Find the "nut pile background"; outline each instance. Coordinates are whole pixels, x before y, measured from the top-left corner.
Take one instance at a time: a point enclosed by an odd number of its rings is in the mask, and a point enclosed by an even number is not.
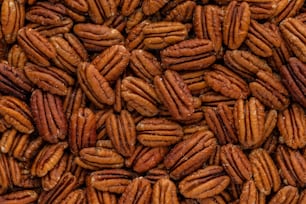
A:
[[[178,0],[54,0],[50,1],[20,0],[1,0],[0,83],[0,204],[55,203],[122,204],[162,204],[167,203],[198,204],[249,203],[306,204],[306,121],[305,117],[306,99],[306,3],[301,0],[244,0],[240,1],[214,0],[190,1]]]

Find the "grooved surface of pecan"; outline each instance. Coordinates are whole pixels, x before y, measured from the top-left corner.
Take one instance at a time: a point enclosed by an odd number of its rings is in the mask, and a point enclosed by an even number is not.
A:
[[[184,178],[179,184],[179,190],[181,194],[188,198],[196,198],[196,199],[200,198],[205,198],[214,196],[220,193],[229,185],[230,181],[230,177],[226,176],[224,172],[222,167],[220,166],[208,166],[203,169],[200,169]]]
[[[8,59],[7,60],[9,65],[13,67],[23,69],[23,68],[27,61],[27,58],[25,53],[21,47],[18,44],[14,44],[9,51],[8,56],[7,55]]]
[[[136,25],[128,32],[128,36],[126,38],[126,46],[129,50],[138,49],[143,49],[145,46],[143,41],[144,41],[145,36],[143,31],[146,26],[150,24],[150,21],[146,20],[143,21]]]
[[[217,141],[214,137],[213,133],[209,131],[200,131],[195,133],[190,137],[176,144],[166,156],[164,160],[164,164],[167,169],[170,169],[170,175],[173,179],[178,180],[200,168],[205,161],[207,161],[212,154],[215,149]]]
[[[123,0],[121,4],[122,5],[122,9],[121,12],[124,16],[128,16],[132,14],[136,9],[139,4],[140,4],[140,0]]]
[[[38,195],[36,191],[32,190],[19,190],[21,191],[12,192],[8,194],[2,195],[0,197],[0,202],[3,204],[13,204],[17,203],[30,204],[36,202],[38,198]]]
[[[167,3],[168,3],[169,0],[144,0],[142,3],[142,9],[144,14],[147,15],[151,15],[155,13],[160,9]]]
[[[70,119],[69,126],[69,132],[68,139],[70,147],[71,152],[76,155],[77,155],[80,150],[84,148],[91,147],[95,146],[96,142],[96,118],[94,113],[88,108],[79,108],[79,110],[73,113]]]
[[[104,107],[104,104],[111,105],[115,102],[115,95],[107,80],[101,75],[94,65],[87,63],[81,63],[79,66],[77,71],[78,81],[80,84],[80,86],[90,101],[94,103],[97,107]]]
[[[153,188],[152,197],[152,204],[165,204],[170,203],[175,204],[179,204],[178,198],[176,193],[177,189],[175,185],[171,180],[167,178],[162,178],[164,179],[160,179],[154,184]]]
[[[65,0],[63,1],[65,5],[74,10],[80,12],[87,12],[88,10],[88,2],[85,0]]]
[[[299,193],[297,188],[292,186],[284,186],[270,199],[269,204],[280,204],[278,203],[286,204],[297,203],[299,199]]]
[[[169,22],[164,21],[160,22],[152,22],[147,25],[143,28],[144,40],[143,42],[146,48],[151,49],[162,49],[170,45],[174,44],[183,40],[187,37],[188,32],[186,26],[181,23],[177,22]]]
[[[59,12],[55,10],[51,9],[47,6],[48,5],[43,3],[41,4],[37,4],[27,11],[25,16],[26,20],[31,21],[29,22],[36,23],[42,25],[58,25],[62,19],[63,17],[62,13]],[[49,5],[52,6],[54,5]]]
[[[247,36],[250,22],[250,18],[251,14],[250,9],[248,3],[245,2],[239,3],[236,1],[231,1],[229,5],[227,6],[224,17],[223,26],[223,42],[227,47],[231,49],[235,49],[239,48]]]
[[[214,50],[213,44],[210,40],[202,39],[194,39],[190,40],[186,40],[164,49],[160,52],[162,64],[163,67],[169,69],[178,71],[187,70],[194,70],[203,69],[208,67],[215,62],[216,58]]]
[[[79,204],[85,204],[87,200],[86,199],[85,191],[82,189],[78,189],[76,190],[75,190],[69,193],[66,198],[64,198],[61,202],[61,204],[72,204],[70,203]]]
[[[95,188],[90,185],[89,184],[86,188],[86,195],[87,201],[89,204],[100,203],[104,203],[117,204],[117,199],[115,194],[104,191],[100,191],[95,189]]]
[[[246,204],[255,203],[259,203],[259,192],[256,187],[255,182],[253,180],[249,180],[243,184],[242,191],[240,195],[239,202],[239,204]]]
[[[284,20],[285,19],[296,15],[297,13],[303,6],[304,1],[302,0],[294,0],[290,1],[284,0],[279,0],[281,1],[276,1],[275,10],[272,20],[273,23],[277,24]]]
[[[155,88],[159,98],[169,111],[173,118],[177,120],[182,120],[187,119],[191,116],[194,111],[193,103],[193,99],[189,89],[177,72],[168,70],[161,76],[155,76],[154,81]]]
[[[115,0],[87,0],[86,2],[88,6],[88,13],[92,21],[97,24],[102,24],[104,21],[106,19],[113,16],[117,13],[117,6],[115,2]]]
[[[273,0],[243,0],[249,4],[251,15],[252,19],[258,19],[258,20],[271,18],[275,14],[276,8],[276,4],[277,2]]]
[[[193,14],[196,4],[194,1],[186,1],[178,5],[172,10],[171,10],[165,18],[166,21],[172,21],[183,22],[187,22],[191,20],[193,16]]]
[[[23,28],[18,31],[18,38],[17,36],[18,43],[22,49],[23,49],[27,56],[30,60],[38,65],[43,66],[50,66],[50,62],[48,60],[55,57],[56,55],[56,51],[52,44],[48,41],[48,39],[43,36],[38,32],[30,28],[23,27]]]

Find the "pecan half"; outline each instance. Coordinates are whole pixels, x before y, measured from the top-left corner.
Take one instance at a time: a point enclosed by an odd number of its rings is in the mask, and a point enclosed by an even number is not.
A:
[[[290,204],[297,203],[299,199],[299,193],[297,188],[292,186],[284,186],[273,196],[269,202],[269,204]]]
[[[21,191],[12,192],[8,194],[2,195],[0,197],[0,202],[3,204],[10,204],[17,203],[30,204],[36,202],[38,198],[38,193],[33,190],[19,190]]]
[[[109,202],[111,204],[117,204],[117,199],[115,194],[103,191],[96,190],[95,188],[90,185],[87,185],[86,188],[86,195],[88,204],[105,203]]]
[[[82,189],[79,189],[75,190],[69,193],[66,198],[64,198],[61,202],[61,204],[68,204],[72,203],[77,204],[86,204],[86,198],[85,191]]]
[[[126,46],[129,50],[138,49],[143,49],[145,46],[143,41],[144,41],[145,36],[143,31],[146,26],[150,24],[150,21],[146,20],[143,21],[136,25],[128,32],[128,36],[126,38]]]
[[[239,204],[244,204],[259,203],[259,196],[260,192],[257,189],[254,181],[253,180],[249,180],[243,184],[242,192],[241,192],[239,200]]]
[[[191,20],[192,19],[194,10],[196,6],[196,3],[193,1],[185,1],[178,5],[168,13],[168,14],[165,18],[166,21],[172,21],[183,22],[187,22]]]
[[[152,198],[152,204],[167,204],[165,203],[179,204],[177,193],[177,189],[175,185],[170,179],[166,178],[161,178],[163,179],[160,179],[155,183],[153,187]]]
[[[115,0],[106,0],[108,1],[102,0],[87,0],[89,1],[85,1],[88,6],[88,13],[90,18],[94,23],[98,24],[102,24],[104,21],[106,19],[113,16],[117,13],[117,6],[115,2]],[[85,11],[84,11],[82,12],[87,12]]]
[[[251,13],[251,18],[254,19],[259,19],[257,20],[272,18],[276,11],[276,1],[272,0],[243,0],[246,1],[249,5]]]
[[[8,53],[7,59],[8,63],[10,66],[18,68],[23,69],[23,68],[27,61],[27,58],[25,53],[21,47],[17,44],[14,44],[10,49]]]
[[[147,15],[151,15],[155,13],[160,9],[167,3],[168,3],[169,0],[144,0],[142,3],[142,9],[144,14]]]
[[[284,19],[295,16],[299,10],[303,7],[303,0],[291,0],[293,1],[279,0],[281,1],[276,1],[275,10],[272,20],[273,23],[277,24],[283,21]]]

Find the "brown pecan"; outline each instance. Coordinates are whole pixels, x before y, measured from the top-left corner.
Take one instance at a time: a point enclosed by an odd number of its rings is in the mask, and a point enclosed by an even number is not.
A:
[[[254,181],[252,180],[250,180],[244,183],[240,197],[239,204],[244,204],[259,203],[259,193],[257,189]]]
[[[125,29],[128,34],[131,30],[133,28],[139,24],[144,18],[145,16],[142,9],[137,9],[134,13],[130,15],[126,21],[126,27]],[[147,0],[145,0],[142,5],[144,5],[146,1]],[[157,2],[156,0],[154,1],[151,2],[153,3]]]
[[[0,197],[0,202],[3,204],[13,204],[17,203],[30,204],[36,202],[38,198],[38,193],[33,190],[19,190],[21,191],[12,192],[8,194],[2,195]]]
[[[50,66],[50,62],[48,60],[55,57],[56,55],[56,51],[52,44],[48,41],[48,39],[43,36],[38,32],[30,28],[23,27],[23,28],[18,31],[18,38],[17,36],[18,43],[24,51],[30,60],[38,65],[43,66]]]
[[[15,44],[11,47],[11,48],[8,53],[7,59],[8,63],[10,66],[23,69],[23,68],[27,61],[27,58],[25,53],[21,47],[19,45]]]
[[[121,12],[124,16],[128,16],[132,14],[138,6],[140,4],[140,0],[123,0],[121,4],[122,6]]]
[[[275,10],[272,20],[273,23],[277,24],[284,20],[284,19],[295,16],[299,10],[300,10],[303,5],[304,0],[291,0],[293,1],[279,0],[281,1],[276,1]]]
[[[105,79],[109,81],[109,82],[113,82],[116,81],[125,69],[129,63],[129,57],[130,55],[128,51],[124,46],[120,45],[114,45],[107,49],[102,52],[102,53],[95,57],[91,63],[97,68],[101,75],[105,77]]]
[[[208,85],[215,91],[219,92],[225,96],[236,99],[246,99],[250,92],[247,83],[235,73],[228,69],[224,66],[218,64],[214,64],[213,66],[213,70],[204,73],[204,78]]]
[[[31,101],[31,109],[33,116],[34,121],[38,130],[40,136],[46,141],[52,143],[56,143],[60,140],[64,140],[66,136],[67,132],[67,121],[63,109],[62,102],[59,96],[56,96],[46,92],[42,92],[40,89],[36,89],[36,90],[32,92]]]
[[[299,20],[294,18],[286,18],[280,25],[280,29],[285,40],[286,40],[288,45],[294,53],[302,62],[306,63],[306,47],[305,43],[306,39],[306,28],[302,21]]]
[[[34,161],[32,164],[31,170],[31,174],[34,176],[42,177],[44,176],[57,165],[64,153],[64,151],[68,146],[69,145],[65,142],[60,142],[56,144],[45,145],[42,150],[41,149]]]
[[[125,18],[122,14],[118,13],[117,14],[109,18],[105,21],[103,25],[105,25],[111,28],[113,28],[119,31],[119,32],[123,32],[126,26],[126,20],[127,22],[126,16]]]
[[[235,72],[244,78],[248,80],[254,80],[255,77],[257,73],[261,70],[269,72],[272,72],[272,70],[266,62],[255,55],[254,55],[247,51],[235,50],[231,51],[227,50],[224,56],[224,60],[226,64],[231,70]]]
[[[150,182],[146,179],[142,177],[138,177],[138,178],[133,179],[131,183],[128,185],[123,193],[120,198],[118,204],[131,204],[136,203],[149,204],[151,200],[151,195],[152,191]]]
[[[166,21],[172,21],[183,22],[187,22],[192,19],[194,10],[196,5],[197,4],[193,1],[186,1],[178,5],[172,10],[169,13],[165,18]]]
[[[0,63],[0,83],[1,93],[12,95],[24,100],[27,96],[32,90],[32,86],[33,86],[29,80],[25,77],[23,70],[18,69],[12,66],[2,63]]]
[[[128,32],[128,36],[126,38],[126,46],[129,50],[138,49],[143,49],[145,46],[143,41],[144,41],[145,36],[143,31],[146,26],[149,25],[150,21],[146,20],[143,21],[136,25]]]
[[[74,33],[82,40],[86,49],[90,51],[102,51],[109,47],[113,45],[119,44],[123,44],[124,37],[122,36],[120,32],[115,29],[109,28],[108,26],[102,25],[93,24],[87,23],[83,23],[85,24],[76,24],[73,29]]]
[[[164,167],[163,165],[161,165],[157,166],[158,167],[152,169],[147,172],[145,178],[149,180],[150,180],[151,183],[154,184],[159,180],[165,178],[165,179],[169,179],[169,176],[167,171]]]
[[[100,140],[100,139],[104,139],[106,135],[106,120],[109,118],[110,114],[114,111],[111,109],[107,110],[100,110],[95,113],[96,119],[96,125],[97,139]]]
[[[130,63],[129,65],[135,74],[137,76],[147,81],[153,81],[154,76],[161,75],[162,71],[160,63],[155,56],[151,54],[151,53],[144,50],[138,49],[131,51]]]
[[[152,198],[152,204],[164,204],[168,203],[179,204],[177,193],[177,189],[175,185],[170,179],[166,178],[161,178],[163,179],[160,179],[155,183],[153,187]]]
[[[169,0],[144,0],[142,3],[142,9],[144,14],[146,15],[150,15],[154,14],[159,10],[167,3],[168,3]]]
[[[66,6],[76,11],[81,12],[87,12],[88,10],[88,2],[85,0],[65,0],[63,1]]]
[[[276,127],[278,114],[276,110],[272,109],[270,111],[265,114],[265,118],[264,131],[264,138],[268,138],[270,136],[274,129]]]
[[[224,17],[223,26],[223,42],[227,47],[231,49],[235,49],[239,48],[247,36],[249,27],[251,14],[250,9],[248,3],[245,2],[239,3],[236,1],[231,1],[229,5],[227,6]]]
[[[7,153],[11,151],[12,151],[14,142],[16,145],[16,141],[19,135],[17,134],[17,130],[15,129],[7,129],[7,130],[3,132],[1,137],[0,144],[0,148],[2,153]],[[24,134],[27,136],[26,140],[27,140],[29,136],[28,134]]]
[[[154,22],[150,23],[143,28],[144,40],[143,42],[146,48],[151,49],[162,49],[170,45],[174,44],[183,40],[187,37],[187,30],[186,26],[178,22],[170,22],[162,21],[160,22]]]
[[[132,155],[135,149],[136,139],[136,134],[135,123],[132,116],[131,115],[128,111],[124,110],[120,111],[120,115],[116,115],[113,113],[110,114],[106,121],[106,130],[108,135],[112,142],[112,143],[117,151],[121,154],[126,157],[128,157]]]
[[[290,103],[288,91],[285,88],[281,82],[278,76],[274,75],[271,73],[263,71],[259,71],[256,75],[257,75],[257,77],[256,81],[250,83],[249,85],[252,95],[259,99],[263,104],[271,108],[273,108],[277,110],[282,110],[286,108],[289,104]]]
[[[4,154],[0,153],[0,195],[6,193],[10,187],[11,189],[13,184],[12,182],[11,177],[11,176],[8,164],[8,157]]]
[[[96,171],[92,173],[91,173],[89,177],[91,186],[95,188],[100,191],[107,192],[122,194],[131,182],[134,176],[131,172],[121,169],[109,169],[111,170],[106,170]]]
[[[182,139],[184,133],[182,128],[179,124],[169,120],[162,118],[146,118],[138,122],[138,123],[136,127],[137,133],[137,138],[139,142],[145,146],[155,147],[162,146],[169,146],[176,143]]]
[[[272,190],[276,193],[279,189],[281,184],[280,176],[278,170],[269,154],[264,150],[262,149],[255,149],[250,153],[249,157],[252,167],[253,176],[256,186],[258,190],[266,195],[270,194]]]
[[[181,73],[180,76],[183,78],[184,82],[185,83],[186,83],[192,95],[200,95],[208,91],[210,88],[205,80],[204,81],[204,76],[207,70],[201,70],[197,71],[194,71]]]
[[[29,161],[30,159],[34,159],[34,158],[38,153],[43,146],[44,144],[43,139],[40,137],[37,138],[32,140],[31,140],[27,146],[25,150],[24,155],[25,160]]]
[[[284,186],[270,199],[269,204],[295,204],[298,202],[299,198],[299,193],[297,188],[292,186]]]
[[[297,104],[292,104],[291,106],[281,112],[279,112],[277,125],[280,132],[282,142],[285,142],[286,145],[290,147],[295,149],[299,148],[303,148],[306,144],[306,118],[304,109],[299,105]]]
[[[260,19],[258,20],[272,18],[275,13],[276,9],[276,1],[272,0],[243,0],[248,3],[250,8],[251,14],[251,18],[254,19]]]
[[[225,170],[230,176],[233,181],[238,184],[243,184],[244,181],[249,180],[251,179],[252,173],[251,164],[247,157],[244,153],[238,146],[230,144],[228,144],[221,147],[221,152],[220,156],[222,163],[223,166]]]
[[[117,199],[115,194],[107,192],[97,190],[90,185],[87,185],[86,188],[86,195],[88,204],[104,203],[117,204]]]
[[[92,21],[97,24],[102,24],[104,21],[106,19],[113,16],[117,13],[117,6],[115,2],[115,0],[89,0],[84,2],[88,5],[88,13]]]
[[[79,151],[84,148],[91,147],[95,146],[96,140],[96,121],[95,114],[88,108],[79,108],[79,110],[73,113],[70,119],[68,139],[71,152],[75,155],[78,155]]]
[[[0,113],[3,117],[6,122],[11,125],[20,132],[29,134],[33,132],[34,128],[32,122],[32,115],[30,111],[30,109],[26,103],[22,101],[17,98],[10,96],[1,96],[0,99]]]
[[[127,76],[129,77],[126,77],[122,80],[121,91],[122,98],[127,102],[127,105],[134,109],[139,113],[144,116],[153,116],[159,113],[158,105],[159,101],[158,95],[152,85],[145,81],[139,78],[131,76]]]
[[[205,107],[204,111],[207,124],[212,131],[213,131],[217,138],[219,143],[223,145],[227,143],[236,143],[238,142],[238,138],[236,132],[235,124],[234,121],[233,112],[230,108],[229,106],[222,102],[218,104],[216,108],[212,107]]]
[[[213,44],[210,40],[202,39],[193,39],[189,40],[186,40],[169,47],[168,47],[160,52],[162,64],[163,67],[169,69],[178,71],[187,70],[195,70],[207,68],[215,62],[216,58],[214,50]]]
[[[29,80],[43,90],[49,92],[53,94],[62,96],[67,94],[68,88],[68,86],[72,86],[74,84],[75,80],[72,76],[69,75],[64,71],[55,67],[42,67],[28,62],[24,68],[25,74]]]
[[[119,168],[123,166],[123,161],[124,163],[123,157],[115,151],[114,150],[98,147],[89,147],[87,148],[83,148],[79,153],[80,156],[75,158],[75,163],[82,167],[83,168],[87,169],[96,170],[103,168]]]
[[[306,190],[303,190],[300,194],[300,195],[299,199],[298,204],[302,204],[306,202]]]
[[[168,70],[161,76],[155,76],[154,81],[155,88],[159,98],[165,106],[169,111],[173,118],[177,120],[187,120],[191,116],[194,111],[193,103],[193,99],[191,94],[187,86],[177,72]]]
[[[217,141],[214,137],[213,133],[209,131],[198,131],[188,138],[182,141],[175,145],[167,155],[164,160],[164,164],[166,168],[170,170],[170,175],[173,179],[177,180],[182,178],[182,177],[186,176],[195,171],[201,167],[205,161],[207,161],[212,154],[215,149]]]
[[[294,57],[290,58],[289,59],[289,64],[286,66],[284,65],[280,67],[280,73],[282,77],[282,81],[291,94],[294,100],[301,104],[305,109],[306,107],[306,71],[305,73],[306,67],[306,63],[301,62],[300,60]]]
[[[18,31],[20,29],[24,26],[25,14],[25,5],[22,3],[18,1],[12,0],[5,0],[2,2],[1,9],[1,27],[5,41],[9,44],[10,44],[15,42],[17,37]]]
[[[75,190],[69,193],[66,198],[64,198],[61,202],[61,204],[72,204],[70,203],[79,204],[86,204],[87,202],[86,203],[86,198],[85,191],[82,189],[79,189]]]
[[[52,4],[46,5],[50,2],[46,2],[42,3],[42,1],[40,4],[36,4],[36,6],[33,6],[27,11],[25,16],[26,20],[31,21],[29,22],[36,23],[42,25],[55,25],[59,24],[63,17],[61,12],[63,12],[64,11],[50,9],[50,6],[53,7],[56,5],[50,5]],[[59,6],[58,9],[60,9]]]
[[[253,148],[258,147],[265,141],[264,134],[264,130],[265,116],[264,107],[257,98],[251,97],[248,101],[244,101],[241,99],[237,100],[233,111],[235,124],[237,131],[239,141],[241,145],[245,148]]]
[[[111,88],[108,82],[99,72],[94,65],[84,62],[79,65],[77,72],[78,81],[80,85],[80,86],[90,101],[94,103],[97,107],[104,107],[104,104],[112,105],[114,103],[115,97],[114,91]]]
[[[216,195],[220,193],[228,186],[230,182],[230,178],[224,174],[223,168],[220,166],[208,166],[203,169],[200,169],[184,178],[179,184],[179,189],[181,194],[188,198],[205,198],[210,197]]]

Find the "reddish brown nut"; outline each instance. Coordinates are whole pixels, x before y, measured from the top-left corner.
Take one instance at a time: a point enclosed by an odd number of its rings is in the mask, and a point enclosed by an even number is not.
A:
[[[152,204],[165,204],[169,202],[174,204],[178,204],[179,203],[177,193],[177,189],[175,185],[171,180],[166,178],[161,178],[163,179],[160,179],[155,183],[153,187],[152,198]]]

